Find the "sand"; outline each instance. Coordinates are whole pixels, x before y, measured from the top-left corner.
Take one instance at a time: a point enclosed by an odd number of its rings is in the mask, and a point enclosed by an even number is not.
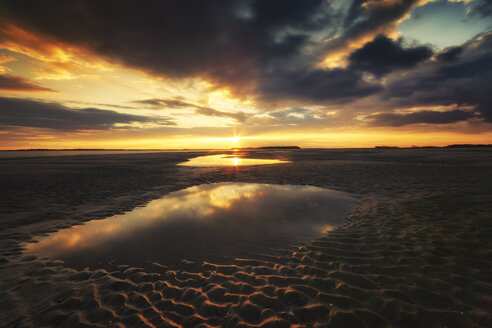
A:
[[[492,327],[492,151],[485,149],[437,149],[383,150],[310,150],[249,152],[244,155],[257,158],[284,159],[293,163],[261,166],[199,168],[175,166],[180,161],[207,153],[167,153],[75,156],[0,159],[0,327],[347,327]],[[119,263],[105,269],[77,270],[59,261],[23,255],[23,245],[34,237],[84,222],[125,212],[174,191],[205,183],[233,181],[243,182],[310,185],[331,188],[358,195],[361,205],[347,217],[342,225],[320,238],[278,255],[235,259],[228,264],[186,262],[183,268],[174,270],[153,262],[138,268]]]

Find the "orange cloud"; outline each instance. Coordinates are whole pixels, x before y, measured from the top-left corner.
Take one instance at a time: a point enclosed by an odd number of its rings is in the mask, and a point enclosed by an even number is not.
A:
[[[80,73],[87,69],[111,70],[111,64],[84,48],[60,42],[48,37],[39,35],[10,24],[0,23],[0,49],[6,49],[13,52],[22,54],[41,61],[46,64],[51,68],[44,68],[34,72],[39,78],[54,79],[65,79],[73,77],[73,72]]]
[[[47,88],[38,85],[33,83],[29,80],[25,78],[17,76],[14,76],[6,74],[2,74],[0,77],[0,90],[10,91],[27,92],[57,92],[57,91]]]
[[[58,44],[45,38],[39,37],[13,25],[7,24],[0,24],[0,47],[15,52],[27,55],[28,56],[46,61],[57,61],[66,62],[70,60],[70,54],[63,50],[61,46]]]
[[[2,66],[2,65],[16,60],[15,58],[1,54],[0,55],[0,74],[6,73],[6,72],[10,70],[6,67]]]

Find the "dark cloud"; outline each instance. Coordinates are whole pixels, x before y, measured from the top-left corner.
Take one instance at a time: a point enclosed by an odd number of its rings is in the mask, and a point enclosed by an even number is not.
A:
[[[343,23],[344,29],[342,34],[327,44],[328,48],[335,48],[359,37],[376,33],[380,33],[387,27],[392,25],[400,19],[414,7],[418,4],[419,0],[385,1],[363,0],[353,0]]]
[[[457,51],[451,48],[436,56],[437,60],[428,62],[411,71],[388,77],[386,90],[383,95],[383,99],[390,101],[396,106],[413,107],[411,106],[452,105],[473,107],[476,113],[482,117],[485,121],[492,122],[492,94],[490,90],[492,79],[492,32],[487,32],[462,45],[458,55],[452,56],[453,60],[443,60],[443,57],[449,59],[449,52]]]
[[[195,111],[195,113],[201,115],[218,117],[231,118],[243,123],[249,118],[249,115],[241,111],[237,112],[225,112],[205,107],[197,107]]]
[[[25,78],[17,76],[14,76],[6,74],[0,74],[0,90],[13,91],[37,92],[57,92],[51,89],[42,87],[37,85],[33,83],[29,80]]]
[[[237,94],[258,94],[263,101],[273,96],[277,99],[291,99],[295,97],[303,100],[318,101],[364,96],[376,92],[379,88],[361,80],[361,75],[350,70],[323,70],[314,68],[329,51],[353,39],[398,21],[417,1],[404,1],[386,2],[382,5],[367,6],[368,1],[354,1],[347,15],[347,6],[338,6],[324,0],[224,0],[211,1],[193,0],[169,1],[120,1],[52,0],[41,3],[33,1],[3,0],[0,4],[0,19],[10,23],[63,42],[87,48],[102,56],[161,75],[173,78],[200,77],[229,87]]]
[[[291,100],[299,100],[316,103],[332,100],[345,101],[351,98],[357,98],[366,96],[377,92],[382,89],[380,85],[375,84],[364,81],[361,74],[352,70],[343,69],[323,70],[319,69],[306,72],[302,71],[283,72],[279,72],[272,77],[262,80],[261,89],[261,93],[265,101],[286,99]]]
[[[471,15],[478,15],[482,17],[492,16],[492,0],[475,0],[471,5],[471,7],[469,13]]]
[[[127,124],[137,122],[154,122],[163,125],[173,125],[174,123],[164,118],[158,118],[118,113],[118,112],[110,110],[103,110],[95,108],[72,109],[56,103],[41,102],[32,100],[11,98],[0,98],[0,125],[32,127],[71,131],[76,130],[105,130],[114,128],[117,123]]]
[[[173,108],[176,109],[186,108],[193,109],[195,113],[199,115],[219,117],[229,118],[233,118],[239,122],[244,123],[249,117],[249,115],[241,111],[235,112],[226,112],[203,106],[196,105],[185,101],[181,98],[177,98],[163,99],[153,98],[155,99],[147,99],[132,101],[131,103],[142,105],[148,108],[156,110]]]
[[[183,108],[198,107],[194,105],[184,101],[179,98],[171,99],[160,99],[154,98],[156,99],[147,99],[141,100],[131,101],[131,103],[136,104],[143,105],[148,108],[153,109],[157,109],[178,108]]]
[[[46,1],[2,0],[0,4],[0,21],[15,25],[43,37],[85,48],[113,61],[148,71],[153,74],[174,78],[198,77],[230,88],[235,95],[255,95],[260,102],[292,102],[287,105],[346,103],[364,97],[381,93],[383,101],[403,107],[408,106],[444,105],[475,106],[475,112],[492,121],[490,92],[491,50],[484,40],[475,40],[477,48],[469,44],[437,54],[434,61],[425,61],[431,54],[430,49],[422,46],[408,48],[381,35],[351,54],[349,68],[323,69],[318,65],[331,51],[344,49],[355,40],[359,41],[389,30],[414,7],[418,4],[418,0],[381,1],[373,0],[359,0],[335,3],[324,0],[236,0],[124,1],[50,0]],[[133,103],[153,109],[188,108],[201,115],[228,117],[243,122],[249,118],[243,113],[227,113],[211,108],[194,105],[178,98],[141,100]],[[385,75],[388,80],[384,85],[364,79],[364,70],[379,76]]]
[[[436,59],[439,61],[444,62],[452,62],[458,59],[463,50],[463,46],[454,46],[456,47],[451,47],[446,49],[440,53],[436,55]]]
[[[421,46],[410,48],[403,48],[401,40],[394,41],[383,35],[378,35],[374,40],[367,43],[361,48],[351,53],[349,57],[350,67],[354,69],[370,72],[379,77],[383,76],[396,69],[409,68],[426,59],[430,58],[432,54],[432,50],[425,46]]]
[[[55,38],[60,41],[86,47],[101,55],[122,61],[126,64],[171,77],[201,76],[229,84],[238,85],[255,77],[258,69],[263,69],[273,61],[295,55],[307,40],[307,32],[321,29],[328,21],[322,10],[325,0],[240,0],[234,1],[228,0],[206,1],[196,0],[162,1],[143,0],[139,1],[118,1],[54,0],[38,3],[29,1],[5,0],[0,5],[1,19]],[[296,34],[285,33],[287,29],[296,29]]]
[[[371,121],[370,125],[379,126],[401,126],[413,124],[449,124],[467,120],[475,116],[474,114],[466,111],[459,110],[443,111],[445,112],[437,111],[424,110],[416,112],[400,114],[392,113],[384,113],[372,115],[368,117]]]

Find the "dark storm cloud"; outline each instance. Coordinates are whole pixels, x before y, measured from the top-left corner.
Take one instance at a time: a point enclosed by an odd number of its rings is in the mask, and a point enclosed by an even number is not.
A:
[[[467,120],[475,116],[472,113],[460,110],[455,110],[443,112],[437,111],[424,110],[422,111],[402,114],[386,113],[371,115],[368,117],[371,121],[370,125],[379,126],[401,126],[413,124],[419,124],[423,123],[428,124],[449,124]]]
[[[55,92],[57,91],[47,88],[41,87],[22,77],[14,76],[6,74],[0,74],[0,90],[13,91],[37,92]]]
[[[0,98],[0,125],[13,126],[20,126],[52,129],[69,131],[78,130],[106,130],[114,127],[115,124],[120,123],[127,124],[135,122],[155,122],[164,125],[173,125],[174,123],[166,119],[118,113],[118,112],[110,110],[103,110],[95,108],[72,109],[56,103],[41,102],[32,100],[11,98]]]
[[[1,19],[52,37],[61,41],[78,45],[91,49],[97,53],[123,62],[128,65],[146,69],[152,72],[172,77],[203,76],[222,82],[235,85],[255,77],[258,69],[264,69],[272,60],[286,58],[296,54],[307,40],[307,32],[321,29],[328,21],[322,10],[325,0],[244,0],[236,1],[226,0],[206,1],[196,0],[162,1],[143,0],[137,1],[119,1],[53,0],[44,2],[5,0],[0,5]],[[288,28],[298,30],[295,34],[281,34]]]
[[[400,19],[420,1],[418,0],[384,1],[353,0],[343,23],[344,27],[344,31],[342,35],[328,44],[328,47],[335,47],[352,39],[371,33],[377,32],[391,25]]]
[[[224,0],[210,1],[192,0],[170,1],[118,1],[54,0],[41,2],[16,0],[3,0],[0,4],[0,18],[7,22],[63,42],[88,48],[98,54],[131,66],[169,77],[202,77],[230,87],[236,93],[259,94],[263,100],[272,97],[276,99],[291,99],[296,97],[302,100],[317,101],[364,96],[378,91],[378,87],[361,81],[361,75],[350,70],[323,70],[314,68],[329,50],[354,38],[389,24],[401,18],[417,1],[397,1],[375,6],[363,7],[368,1],[354,1],[347,15],[345,4],[341,9],[324,0]],[[326,43],[325,39],[335,37],[335,41]]]
[[[432,50],[425,46],[421,46],[410,48],[404,48],[401,43],[401,40],[395,42],[389,38],[383,35],[378,35],[374,40],[367,43],[361,48],[351,53],[349,57],[350,67],[359,70],[370,72],[379,77],[383,76],[396,69],[405,68],[409,68],[424,60],[432,56]]]
[[[486,121],[492,122],[492,92],[490,92],[490,86],[492,82],[492,32],[487,32],[464,44],[459,51],[454,48],[448,49],[435,57],[439,60],[428,62],[411,71],[392,76],[388,79],[383,98],[397,106],[406,106],[453,105],[473,107],[476,114]],[[460,52],[450,57],[450,52]]]
[[[477,41],[478,48],[463,44],[463,50],[452,49],[437,55],[435,61],[424,61],[431,55],[428,47],[405,48],[399,43],[380,36],[352,54],[348,68],[324,69],[317,66],[331,51],[343,49],[356,40],[383,33],[393,26],[420,2],[416,0],[382,1],[370,0],[339,1],[335,5],[325,0],[204,0],[154,1],[150,0],[128,1],[49,0],[45,1],[1,0],[0,5],[0,21],[15,25],[43,37],[89,49],[98,55],[119,63],[171,78],[198,77],[231,88],[233,93],[257,96],[263,102],[291,101],[308,104],[321,104],[348,102],[364,97],[381,93],[386,101],[403,106],[448,105],[455,104],[476,106],[475,112],[492,121],[490,94],[487,87],[490,83],[491,49],[484,41]],[[229,117],[242,121],[247,119],[244,113],[229,114],[212,108],[193,105],[181,99],[150,99],[134,103],[153,109],[166,108],[189,108],[202,115]],[[363,70],[389,79],[385,85],[365,80]],[[481,13],[486,14],[490,1],[483,0],[475,8],[482,8]]]
[[[452,62],[458,59],[463,50],[463,46],[454,46],[456,47],[451,47],[447,49],[436,55],[436,59],[439,61],[444,62]]]

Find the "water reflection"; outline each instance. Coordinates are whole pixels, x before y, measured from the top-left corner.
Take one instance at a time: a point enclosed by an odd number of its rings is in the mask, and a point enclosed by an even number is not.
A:
[[[200,262],[204,260],[215,262],[223,262],[230,258],[239,257],[253,258],[259,253],[272,252],[272,249],[290,247],[302,242],[321,235],[323,231],[340,223],[342,218],[355,204],[355,200],[347,194],[333,190],[308,186],[276,185],[237,183],[218,183],[198,186],[175,192],[125,214],[115,216],[102,220],[96,220],[56,232],[35,243],[26,244],[26,253],[56,259],[61,259],[76,267],[101,266],[113,260],[130,265],[139,265],[147,261],[155,261],[165,265],[177,265],[184,259]]]
[[[215,155],[201,156],[192,158],[186,162],[181,163],[177,165],[184,166],[199,166],[203,167],[218,166],[235,166],[258,165],[272,164],[283,163],[289,163],[289,161],[280,160],[274,159],[261,159],[241,158],[236,155],[221,154],[219,155]]]

